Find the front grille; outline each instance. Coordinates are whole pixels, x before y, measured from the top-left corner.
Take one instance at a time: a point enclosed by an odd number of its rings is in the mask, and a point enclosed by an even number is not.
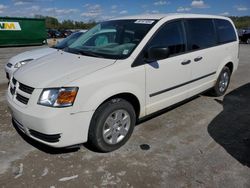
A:
[[[29,131],[31,135],[41,140],[52,143],[59,142],[60,137],[61,138],[60,134],[52,134],[50,135],[41,133],[31,129]]]
[[[18,93],[16,95],[16,99],[20,102],[26,105],[28,104],[29,99],[23,96]]]
[[[32,94],[34,90],[35,89],[31,87],[19,82],[13,77],[9,85],[9,89],[10,93],[13,97],[13,99],[25,105],[27,105]]]
[[[12,80],[12,82],[15,86],[17,81],[14,77],[13,77]]]
[[[20,90],[29,94],[33,94],[32,93],[34,89],[34,88],[28,86],[21,83],[19,83],[19,88]]]
[[[15,85],[14,87],[10,87],[10,92],[13,96],[14,95],[16,87],[15,89]]]
[[[12,66],[12,64],[11,63],[7,63],[7,67],[11,68]]]
[[[6,77],[9,81],[10,78],[9,73],[6,72]]]

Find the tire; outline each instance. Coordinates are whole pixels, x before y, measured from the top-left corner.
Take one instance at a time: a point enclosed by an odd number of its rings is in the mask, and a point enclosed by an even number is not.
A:
[[[108,152],[113,151],[119,148],[127,142],[131,135],[133,131],[135,125],[136,119],[135,111],[133,107],[129,102],[125,100],[120,98],[116,98],[106,102],[99,107],[94,114],[91,121],[89,131],[88,138],[88,142],[96,151],[103,152]]]
[[[224,95],[228,87],[230,82],[231,72],[229,68],[225,66],[220,73],[215,85],[213,89],[212,87],[211,94],[213,96],[218,97]]]

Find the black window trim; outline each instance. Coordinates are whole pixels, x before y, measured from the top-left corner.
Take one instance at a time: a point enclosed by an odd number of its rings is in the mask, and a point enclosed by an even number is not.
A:
[[[218,37],[217,29],[215,24],[215,20],[223,20],[227,21],[233,26],[231,22],[229,20],[217,18],[177,18],[179,19],[175,19],[167,21],[158,28],[157,30],[151,37],[147,42],[141,51],[137,56],[131,65],[132,68],[146,64],[148,63],[146,62],[140,63],[140,62],[144,61],[140,59],[141,54],[144,53],[145,53],[145,49],[149,43],[150,42],[151,42],[153,38],[159,31],[163,27],[167,24],[171,23],[172,22],[179,21],[181,20],[184,33],[185,49],[185,51],[181,53],[171,55],[171,56],[167,58],[170,58],[181,55],[198,51],[215,47],[238,41],[237,36],[236,34],[236,40],[229,41],[221,43],[219,42]],[[216,45],[211,46],[188,51],[187,35],[187,31],[185,25],[185,21],[190,19],[211,19],[213,23],[213,27],[215,31],[217,42],[216,40]],[[235,28],[234,31],[235,33]]]

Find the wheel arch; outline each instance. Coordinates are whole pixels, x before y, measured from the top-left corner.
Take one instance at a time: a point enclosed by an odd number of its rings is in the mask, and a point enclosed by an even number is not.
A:
[[[125,100],[129,102],[133,107],[135,111],[136,115],[136,118],[139,118],[141,110],[141,105],[139,99],[133,94],[129,92],[125,92],[121,93],[115,94],[111,96],[106,99],[100,104],[99,104],[97,108],[98,108],[103,104],[108,101],[116,98],[120,98]]]
[[[216,74],[216,78],[219,78],[217,77],[221,74],[220,73],[224,67],[228,67],[230,70],[232,75],[237,68],[237,65],[233,63],[235,62],[232,61],[232,59],[225,59],[227,60],[223,61],[223,63],[221,63],[217,70]]]
[[[230,69],[231,73],[235,72],[234,71],[234,67],[233,62],[229,61],[231,62],[229,62],[224,66],[227,67]]]

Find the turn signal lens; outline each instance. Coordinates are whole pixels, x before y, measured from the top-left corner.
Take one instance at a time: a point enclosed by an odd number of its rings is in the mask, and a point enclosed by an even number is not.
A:
[[[76,89],[72,90],[66,91],[68,90],[62,91],[60,92],[57,99],[57,105],[60,106],[68,106],[73,104],[77,94],[77,89],[75,88]]]

